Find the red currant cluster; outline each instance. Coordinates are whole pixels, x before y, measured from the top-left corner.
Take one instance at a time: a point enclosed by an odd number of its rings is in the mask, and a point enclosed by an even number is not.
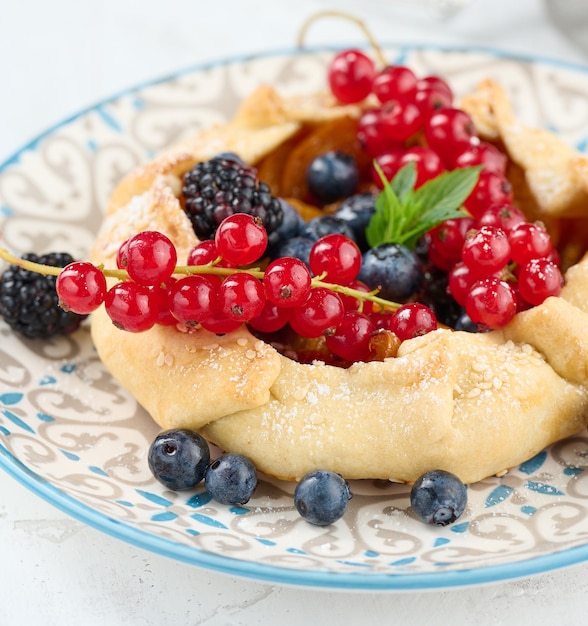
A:
[[[476,165],[482,166],[478,182],[463,204],[471,217],[447,220],[428,233],[428,258],[434,266],[449,273],[449,292],[476,325],[487,328],[498,328],[509,322],[516,312],[541,303],[546,297],[559,294],[563,283],[556,251],[546,230],[539,224],[528,223],[523,213],[513,206],[512,186],[506,176],[507,158],[498,148],[478,138],[472,119],[465,111],[453,107],[453,94],[447,83],[435,75],[419,79],[407,66],[389,66],[378,72],[373,61],[358,50],[345,50],[335,56],[329,68],[329,82],[335,98],[344,103],[358,103],[373,95],[380,105],[363,112],[358,125],[358,137],[363,147],[379,166],[389,181],[406,162],[414,161],[417,169],[416,188],[447,170]],[[381,178],[374,168],[372,172],[374,182],[382,188]]]
[[[300,336],[306,338],[325,337],[327,348],[339,358],[350,362],[374,359],[372,337],[384,331],[391,331],[402,341],[438,328],[436,319],[430,308],[414,302],[401,306],[381,299],[357,278],[361,265],[361,253],[355,242],[341,234],[329,234],[315,242],[310,255],[310,270],[300,259],[285,257],[274,260],[263,270],[250,266],[262,258],[268,242],[267,232],[258,219],[239,212],[225,219],[218,228],[214,240],[200,241],[189,254],[186,266],[176,266],[177,254],[173,243],[162,233],[151,231],[140,232],[124,242],[117,254],[117,270],[106,270],[85,262],[73,262],[59,273],[56,287],[62,306],[76,312],[90,313],[104,303],[106,312],[118,328],[133,332],[145,331],[157,324],[170,325],[182,324],[189,329],[200,327],[218,334],[230,333],[245,322],[261,333],[274,333],[288,325]],[[107,276],[121,279],[108,289]]]
[[[442,78],[432,75],[419,78],[410,68],[400,65],[390,65],[378,72],[372,59],[359,50],[344,50],[336,55],[329,66],[328,79],[332,93],[342,103],[358,103],[373,95],[378,104],[364,111],[358,122],[358,138],[365,151],[377,162],[387,179],[391,180],[398,170],[409,161],[414,161],[417,169],[416,188],[446,170],[476,165],[484,165],[478,184],[464,204],[472,214],[489,203],[512,200],[511,186],[505,175],[507,157],[491,144],[480,139],[476,134],[474,123],[466,112],[453,106],[454,95],[449,85]],[[383,183],[374,167],[372,174],[373,182],[381,188]]]
[[[430,232],[430,250],[435,249],[435,262],[448,272],[449,291],[458,304],[465,307],[467,313],[473,322],[487,328],[499,328],[508,323],[518,312],[542,303],[547,297],[559,295],[563,284],[557,251],[553,246],[550,236],[541,224],[527,222],[523,214],[510,204],[492,205],[476,218],[448,220]]]

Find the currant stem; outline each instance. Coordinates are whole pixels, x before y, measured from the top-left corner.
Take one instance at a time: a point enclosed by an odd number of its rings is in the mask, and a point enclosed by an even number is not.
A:
[[[376,292],[365,292],[342,285],[322,281],[323,275],[311,280],[311,287],[322,287],[341,294],[353,297],[361,303],[367,300],[379,305],[388,310],[395,310],[402,305],[377,297]],[[189,266],[176,266],[174,274],[192,275],[197,274],[210,274],[220,276],[229,276],[238,272],[246,273],[260,280],[264,279],[264,272],[259,269],[224,268],[213,264]],[[23,269],[44,275],[58,276],[63,268],[45,265],[23,259],[12,254],[4,248],[0,248],[0,258]],[[125,280],[129,278],[128,271],[120,269],[107,269],[102,266],[98,266],[105,276]]]
[[[315,13],[308,18],[303,24],[299,32],[297,42],[298,47],[302,49],[308,31],[311,25],[320,19],[327,17],[335,17],[345,19],[354,23],[359,27],[372,47],[377,58],[382,67],[386,67],[388,63],[379,44],[371,32],[362,20],[347,12],[338,10],[323,10]]]

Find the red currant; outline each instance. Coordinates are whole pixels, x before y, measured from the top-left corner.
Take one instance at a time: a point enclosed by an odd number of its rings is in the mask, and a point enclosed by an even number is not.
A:
[[[220,311],[229,319],[243,322],[248,321],[260,314],[263,310],[266,299],[264,289],[262,283],[256,278],[244,272],[237,272],[225,278],[220,286],[218,299]]]
[[[239,328],[242,323],[236,320],[226,318],[221,312],[215,311],[211,317],[204,320],[201,323],[202,328],[212,333],[219,335],[227,334],[233,332]]]
[[[462,168],[479,165],[483,165],[486,170],[494,171],[504,175],[506,173],[507,159],[506,155],[491,144],[480,140],[478,143],[471,143],[465,147],[465,149],[457,155],[451,167]]]
[[[56,291],[62,308],[83,315],[89,314],[98,308],[104,301],[107,289],[106,279],[102,271],[92,264],[87,262],[75,262],[66,266],[59,274],[56,281]]]
[[[309,259],[310,267],[315,276],[325,274],[325,280],[341,284],[347,284],[356,278],[361,267],[362,257],[361,252],[355,242],[344,235],[338,234],[331,234],[323,237],[316,242],[311,249]]]
[[[460,306],[464,306],[468,294],[473,284],[478,278],[464,262],[460,262],[455,264],[448,274],[448,289],[451,295]]]
[[[445,165],[449,167],[453,166],[458,155],[470,146],[472,138],[476,136],[475,126],[470,116],[464,110],[453,108],[444,108],[432,114],[426,123],[424,129],[425,138],[428,145],[433,150],[442,158]]]
[[[237,213],[224,219],[219,226],[215,234],[215,241],[218,252],[228,262],[238,266],[248,265],[258,260],[266,250],[268,241],[267,233],[260,220],[248,214],[242,213]]]
[[[226,259],[218,258],[221,256],[217,248],[214,240],[205,240],[198,243],[189,253],[187,261],[187,265],[201,266],[211,264],[217,260],[216,267],[235,267],[235,265],[227,262]]]
[[[516,296],[508,283],[495,277],[489,277],[476,281],[473,285],[466,299],[465,308],[467,314],[473,322],[483,328],[492,329],[500,328],[508,323],[516,313]]]
[[[518,288],[523,299],[533,305],[540,305],[548,296],[558,296],[563,285],[563,277],[557,265],[551,261],[545,258],[531,260],[522,267],[518,277]]]
[[[291,257],[284,257],[275,260],[269,264],[264,273],[263,283],[267,299],[281,307],[297,307],[303,304],[308,298],[311,287],[311,276],[307,267],[301,260]]]
[[[145,231],[132,236],[125,244],[126,268],[130,276],[135,282],[145,285],[156,285],[167,281],[173,273],[177,262],[177,255],[174,245],[166,235],[156,231]]]
[[[533,259],[542,258],[546,257],[551,253],[553,246],[550,236],[544,228],[538,224],[528,223],[519,223],[509,234],[508,237],[512,252],[512,259],[518,264],[523,265]]]
[[[254,329],[260,332],[267,333],[272,333],[277,331],[284,327],[289,322],[289,309],[283,307],[279,307],[275,304],[266,299],[264,307],[260,314],[250,320],[249,325]]]
[[[172,276],[167,282],[159,285],[149,286],[149,288],[155,295],[157,299],[158,313],[156,323],[159,325],[175,326],[178,321],[171,313],[170,308],[170,299],[171,287],[178,281]]]
[[[444,171],[444,167],[441,158],[433,149],[420,146],[415,146],[406,150],[400,159],[400,168],[412,161],[416,163],[417,177],[415,185],[416,189],[429,180],[436,177]]]
[[[417,81],[417,89],[414,97],[414,101],[420,109],[424,119],[428,118],[435,112],[443,108],[452,107],[453,95],[448,85],[442,79],[435,77],[426,77]]]
[[[423,335],[437,329],[437,320],[435,315],[429,307],[420,303],[407,303],[396,310],[392,316],[390,322],[390,330],[395,333],[398,338],[403,341]]]
[[[465,201],[464,205],[473,217],[477,218],[493,204],[500,204],[511,203],[513,199],[513,193],[512,186],[508,179],[500,173],[487,170],[482,170],[475,186],[471,193]]]
[[[149,287],[132,281],[126,281],[117,283],[107,291],[105,302],[105,309],[115,326],[120,329],[131,332],[143,332],[153,327],[157,320],[159,312],[158,297]]]
[[[290,316],[290,324],[295,332],[303,337],[314,338],[331,333],[337,326],[343,317],[344,309],[341,299],[336,293],[326,288],[318,287],[312,289],[309,296],[304,305],[293,309]]]
[[[413,71],[406,67],[399,65],[386,67],[378,73],[373,82],[372,90],[380,102],[384,103],[400,99],[412,99],[416,93],[417,83],[417,78]]]
[[[214,314],[218,306],[218,281],[211,280],[210,277],[199,275],[191,275],[180,279],[171,286],[169,298],[169,304],[172,315],[179,321],[187,326],[195,326]]]
[[[481,277],[490,275],[503,268],[507,263],[510,257],[511,249],[507,235],[501,229],[490,226],[484,226],[471,235],[467,237],[463,246],[462,254],[462,258],[464,262],[476,276]]]
[[[459,260],[466,237],[467,233],[474,228],[475,222],[473,218],[467,217],[461,218],[454,218],[446,220],[430,231],[431,242],[436,246],[438,252],[449,258]]]
[[[382,106],[380,116],[380,131],[385,136],[388,141],[397,143],[406,141],[416,133],[420,128],[422,124],[422,115],[420,110],[413,102],[406,100],[395,100],[386,103]]]
[[[377,328],[374,322],[364,314],[357,312],[347,311],[342,318],[333,334],[328,334],[326,338],[326,343],[327,347],[332,353],[349,362],[370,361],[373,355],[370,349],[370,343],[373,333],[376,332]]]
[[[374,62],[363,52],[353,49],[349,49],[338,53],[333,58],[328,69],[328,80],[332,93],[338,101],[344,104],[350,104],[362,101],[370,94],[376,73]]]
[[[339,295],[344,305],[345,311],[358,311],[361,305],[361,311],[365,314],[370,314],[373,310],[373,302],[369,300],[364,300],[360,301],[356,296],[339,293]],[[366,284],[358,280],[350,282],[346,287],[365,293],[366,295],[372,291]]]
[[[500,228],[508,235],[517,225],[526,221],[524,214],[518,209],[513,206],[509,203],[497,203],[491,205],[479,215],[477,222],[478,227],[487,226],[492,226]]]
[[[383,132],[382,125],[382,109],[368,109],[362,113],[358,122],[357,133],[357,138],[361,146],[367,153],[370,157],[376,157],[392,148],[391,142]],[[403,147],[400,143],[396,148],[400,149]]]

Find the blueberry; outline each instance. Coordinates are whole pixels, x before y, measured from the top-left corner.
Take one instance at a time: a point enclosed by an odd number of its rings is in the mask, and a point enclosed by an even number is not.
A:
[[[334,214],[335,217],[344,221],[351,229],[355,240],[361,250],[368,250],[368,245],[365,236],[365,231],[371,218],[375,212],[375,203],[377,196],[368,192],[353,195],[343,201],[339,208]]]
[[[241,454],[228,453],[215,460],[207,469],[205,475],[206,490],[214,500],[222,504],[244,504],[248,502],[257,487],[257,476],[256,469],[251,460]]]
[[[448,292],[448,274],[440,269],[430,268],[424,272],[421,292],[419,295],[418,300],[432,309],[440,323],[453,328],[462,314],[463,310]]]
[[[335,522],[344,515],[351,495],[347,481],[339,474],[324,470],[313,470],[305,475],[296,486],[294,494],[294,504],[300,515],[309,523],[320,526],[326,526]]]
[[[300,230],[304,224],[304,220],[295,208],[283,199],[279,198],[278,200],[282,208],[282,222],[279,227],[269,234],[269,240],[272,250],[283,243],[298,236]]]
[[[306,174],[307,184],[312,195],[322,203],[327,204],[350,195],[355,191],[359,178],[357,163],[353,157],[340,151],[331,151],[316,157],[309,166]]]
[[[472,333],[476,333],[481,332],[477,324],[475,324],[467,314],[468,313],[463,312],[457,320],[453,326],[455,330],[463,331]]]
[[[163,432],[158,435],[150,446],[148,454],[148,463],[151,471],[156,479],[170,489],[175,490],[191,489],[203,479],[205,471],[210,461],[210,453],[208,444],[204,438],[195,431],[184,429],[172,429]]]
[[[411,488],[410,499],[412,510],[417,517],[425,523],[440,526],[445,526],[457,520],[463,514],[467,501],[467,489],[463,482],[455,475],[444,470],[432,470],[421,475]]]
[[[324,215],[319,217],[314,218],[308,222],[300,229],[299,236],[308,238],[314,242],[327,235],[332,234],[342,234],[354,240],[353,231],[345,221],[333,215]]]
[[[417,291],[422,281],[423,274],[421,264],[416,254],[405,246],[398,244],[389,243],[378,246],[369,250],[363,255],[362,265],[358,278],[373,289],[380,289],[379,296],[385,299],[396,302],[403,303]]]
[[[316,241],[309,238],[299,236],[286,241],[281,242],[272,250],[272,258],[275,259],[285,257],[292,257],[300,259],[309,267],[309,258],[311,249]]]

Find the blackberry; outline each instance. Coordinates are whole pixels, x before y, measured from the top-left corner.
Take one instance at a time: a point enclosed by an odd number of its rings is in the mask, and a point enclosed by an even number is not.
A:
[[[202,240],[213,238],[220,223],[227,217],[235,213],[245,213],[260,218],[269,235],[281,225],[283,217],[283,211],[279,200],[271,195],[270,188],[264,183],[257,180],[256,170],[232,158],[225,158],[219,156],[197,164],[193,169],[184,175],[182,192],[185,204],[185,210],[191,222],[196,235]]]
[[[11,264],[0,277],[0,314],[12,330],[28,338],[37,339],[46,339],[56,335],[68,334],[78,329],[82,321],[86,316],[63,310],[59,305],[59,300],[55,289],[56,277],[43,275]],[[74,260],[68,253],[52,253],[40,256],[29,252],[21,257],[26,260],[56,267],[64,267]]]

